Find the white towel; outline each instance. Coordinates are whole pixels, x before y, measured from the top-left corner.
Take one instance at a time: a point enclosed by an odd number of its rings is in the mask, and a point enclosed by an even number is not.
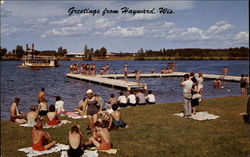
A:
[[[98,154],[96,150],[95,151],[85,150],[83,155],[80,157],[98,157]],[[61,157],[68,157],[67,152],[68,151],[62,151],[61,153]]]
[[[190,118],[192,118],[192,119],[200,121],[205,120],[210,120],[220,118],[218,117],[221,117],[216,115],[210,114],[207,112],[197,112],[196,114],[191,116]],[[177,114],[173,114],[180,117],[184,117],[184,114],[182,113],[175,113]]]
[[[68,145],[60,144],[59,143],[57,144],[52,148],[48,150],[42,151],[35,151],[31,148],[33,147],[29,147],[18,149],[18,151],[20,151],[25,152],[27,155],[27,157],[31,157],[38,156],[46,154],[48,154],[61,151],[64,150],[68,150],[69,148],[69,146]]]

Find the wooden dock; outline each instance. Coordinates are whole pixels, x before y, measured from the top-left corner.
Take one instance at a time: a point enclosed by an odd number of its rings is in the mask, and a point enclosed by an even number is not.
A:
[[[150,78],[154,77],[158,78],[167,77],[183,77],[188,72],[175,72],[167,74],[155,73],[144,73],[140,75],[140,78]],[[228,76],[224,77],[224,75],[207,74],[203,74],[203,77],[206,79],[210,80],[219,79],[223,79],[224,81],[239,82],[241,77],[239,76]],[[103,75],[96,75],[103,78],[113,78],[115,79],[124,78],[124,75],[122,74],[107,74]],[[130,74],[129,73],[128,78],[135,78],[135,74]],[[198,76],[197,74],[194,76]]]
[[[75,74],[69,73],[68,72],[67,77],[81,80],[89,82],[94,83],[101,85],[105,85],[110,86],[116,88],[120,88],[128,90],[134,89],[138,89],[138,88],[142,89],[147,90],[147,84],[143,83],[145,84],[135,82],[122,80],[121,78],[125,78],[123,74],[115,74],[95,75],[89,75]],[[186,72],[175,72],[167,74],[155,73],[145,73],[140,75],[140,78],[150,78],[154,77],[158,78],[169,77],[183,77]],[[223,75],[205,74],[203,74],[203,77],[206,79],[212,80],[217,79],[223,79],[223,81],[240,82],[240,77],[238,76],[228,76],[224,77]],[[128,78],[135,78],[135,74],[130,74],[129,73]]]
[[[120,88],[128,90],[134,89],[138,89],[138,88],[142,89],[147,90],[147,84],[145,84],[129,81],[114,79],[102,77],[100,77],[104,75],[96,75],[90,76],[92,75],[73,74],[67,74],[67,77],[81,80],[89,82],[94,83],[101,85],[105,85],[110,86],[116,88]]]

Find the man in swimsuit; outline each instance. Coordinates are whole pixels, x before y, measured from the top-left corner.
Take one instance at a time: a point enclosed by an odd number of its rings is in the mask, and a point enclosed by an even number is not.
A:
[[[128,68],[126,63],[125,66],[123,70],[124,76],[125,81],[128,81],[128,77],[127,79],[128,75]]]
[[[18,109],[18,105],[20,100],[17,96],[12,104],[10,109],[11,113],[11,118],[10,116],[11,121],[16,123],[19,124],[23,124],[27,122],[24,118],[25,116],[24,114],[20,113]]]

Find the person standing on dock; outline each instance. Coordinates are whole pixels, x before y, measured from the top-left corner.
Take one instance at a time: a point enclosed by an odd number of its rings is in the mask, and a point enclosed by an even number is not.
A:
[[[228,72],[228,68],[226,67],[223,68],[224,77],[226,77]]]
[[[247,79],[244,74],[241,74],[240,85],[241,91],[241,95],[244,96],[246,95],[247,81]]]
[[[136,69],[134,73],[135,73],[136,82],[139,84],[140,75],[140,71],[139,73]]]
[[[191,103],[192,96],[191,91],[193,84],[193,83],[189,78],[189,74],[185,74],[183,79],[181,83],[180,82],[180,86],[184,87],[183,88],[184,104],[183,103],[184,109],[184,117],[188,118],[189,117],[190,117],[192,112]]]
[[[123,71],[124,75],[125,82],[126,81],[128,81],[128,65],[126,64],[125,63]]]

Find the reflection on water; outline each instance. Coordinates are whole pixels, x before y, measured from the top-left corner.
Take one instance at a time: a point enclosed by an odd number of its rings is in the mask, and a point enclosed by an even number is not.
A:
[[[71,79],[66,77],[66,73],[68,72],[68,66],[75,63],[82,64],[91,63],[96,64],[98,69],[105,64],[110,64],[110,73],[122,73],[123,66],[126,62],[129,66],[129,72],[133,72],[137,70],[143,73],[147,72],[148,74],[152,69],[159,72],[162,67],[166,66],[165,61],[88,61],[90,62],[82,61],[60,61],[61,66],[57,68],[43,69],[37,71],[15,67],[21,62],[11,62],[1,61],[1,118],[4,119],[9,118],[9,106],[15,97],[20,97],[21,99],[20,110],[26,112],[28,111],[30,105],[33,104],[37,105],[37,94],[41,87],[44,87],[46,92],[49,105],[54,104],[55,100],[54,96],[60,95],[64,101],[66,110],[72,110],[85,95],[85,93],[88,88],[92,88],[96,92],[100,94],[106,101],[111,93],[118,95],[119,90],[107,87],[97,85],[78,80]],[[249,71],[248,67],[249,65],[248,61],[177,61],[176,69],[177,71],[186,72],[200,72],[214,74],[221,74],[224,66],[227,66],[229,70],[229,75],[239,75],[243,73],[247,74]],[[147,78],[140,81],[148,84],[148,89],[152,90],[155,94],[157,99],[157,103],[166,102],[177,102],[182,101],[182,88],[178,86],[182,78]],[[239,83],[225,82],[225,89],[212,89],[212,81],[206,81],[204,85],[204,97],[218,97],[236,95],[240,95]]]

